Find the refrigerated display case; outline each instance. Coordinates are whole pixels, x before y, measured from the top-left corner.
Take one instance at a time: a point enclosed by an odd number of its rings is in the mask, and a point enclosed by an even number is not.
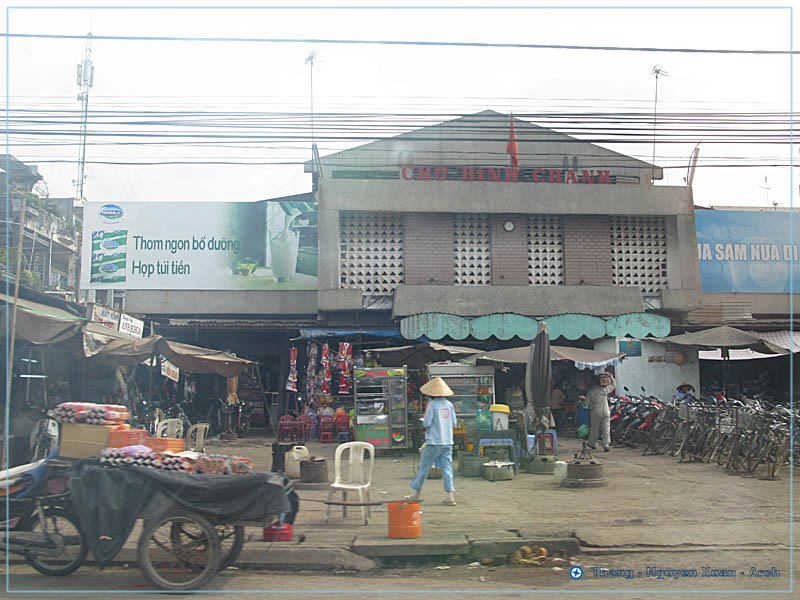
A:
[[[357,441],[365,441],[374,445],[376,449],[404,449],[409,447],[407,412],[407,371],[405,367],[399,368],[354,368],[355,417],[355,435]]]
[[[494,401],[494,367],[490,365],[471,366],[459,363],[431,363],[427,368],[429,378],[442,377],[455,394],[448,399],[453,403],[458,420],[464,425],[470,438],[474,437],[476,429],[476,416],[478,410],[487,410]]]

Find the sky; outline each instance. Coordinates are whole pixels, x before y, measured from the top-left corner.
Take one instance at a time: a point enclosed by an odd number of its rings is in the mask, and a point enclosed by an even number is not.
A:
[[[82,9],[54,2],[7,7],[4,17],[7,33],[79,38],[10,37],[2,49],[7,66],[8,152],[24,162],[37,165],[51,197],[74,197],[81,136],[76,65],[84,59],[89,31],[95,36],[90,45],[95,74],[89,97],[84,195],[88,201],[251,201],[311,191],[311,180],[301,164],[311,158],[311,86],[313,73],[314,138],[322,156],[380,138],[487,109],[516,116],[579,137],[609,126],[610,149],[665,166],[665,185],[684,185],[691,150],[700,142],[698,166],[694,179],[694,203],[706,206],[788,206],[798,201],[798,148],[789,144],[792,58],[788,54],[674,53],[666,49],[797,50],[791,46],[792,4],[771,8],[711,2],[698,9],[667,1],[657,3],[583,3],[548,9],[553,3],[508,3],[502,8],[479,4],[371,8],[319,3],[310,8],[239,4],[240,8],[213,8],[215,4],[170,9],[81,2]],[[254,38],[452,42],[657,48],[665,51],[563,49],[258,42]],[[639,114],[639,131],[631,132],[630,116],[604,124],[585,113]],[[226,38],[222,41],[120,40],[101,37]],[[763,132],[782,133],[780,143],[760,144],[751,137]],[[653,111],[657,113],[655,150],[652,132]],[[659,77],[656,102],[656,64],[666,73]],[[314,51],[313,69],[305,59]],[[555,113],[569,114],[554,122]]]

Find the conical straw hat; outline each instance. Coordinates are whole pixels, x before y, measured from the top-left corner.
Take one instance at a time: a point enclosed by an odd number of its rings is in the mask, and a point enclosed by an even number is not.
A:
[[[436,377],[420,387],[420,392],[431,397],[446,397],[451,396],[455,393],[451,389],[441,377]]]

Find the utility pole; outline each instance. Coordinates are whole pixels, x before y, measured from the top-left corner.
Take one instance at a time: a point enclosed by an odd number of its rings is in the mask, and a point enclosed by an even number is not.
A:
[[[668,76],[668,73],[658,65],[655,65],[650,73],[655,76],[655,87],[654,110],[653,139],[653,146],[652,173],[651,180],[654,180],[655,159],[656,153],[656,139],[657,117],[658,84],[658,80],[659,76]]]
[[[80,90],[77,98],[81,103],[81,140],[79,160],[79,170],[78,177],[76,181],[76,204],[82,206],[85,202],[84,193],[85,171],[86,147],[88,119],[88,112],[89,92],[93,85],[94,70],[94,66],[91,59],[91,31],[87,37],[86,47],[84,60],[77,65],[77,84]]]

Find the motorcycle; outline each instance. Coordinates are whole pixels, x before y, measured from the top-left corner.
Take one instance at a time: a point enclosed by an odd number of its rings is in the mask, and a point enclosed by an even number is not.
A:
[[[49,416],[46,410],[41,407],[32,407],[38,414],[36,423],[31,432],[30,443],[30,456],[32,461],[37,461],[46,458],[50,454],[53,449],[58,448],[59,444],[59,435],[60,429],[57,421]]]
[[[44,575],[55,576],[67,575],[79,568],[86,558],[89,548],[72,509],[67,484],[68,463],[62,463],[52,457],[58,452],[54,449],[47,458],[0,472],[0,486],[2,518],[9,514],[9,520],[0,522],[0,551],[21,555],[35,569]]]

